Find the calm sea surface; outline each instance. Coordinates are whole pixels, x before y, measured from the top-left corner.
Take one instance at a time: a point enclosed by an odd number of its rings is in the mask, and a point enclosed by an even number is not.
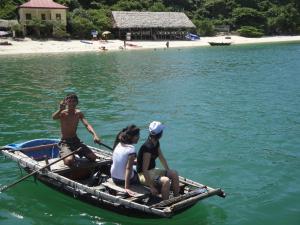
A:
[[[112,145],[116,133],[126,125],[134,123],[142,128],[141,138],[137,148],[145,141],[147,134],[147,126],[153,119],[162,121],[168,126],[161,141],[162,149],[171,167],[177,169],[180,174],[213,187],[221,187],[228,193],[227,198],[213,197],[200,202],[190,209],[170,219],[147,219],[130,217],[94,207],[57,192],[40,183],[35,183],[32,177],[4,193],[0,193],[0,224],[41,225],[64,224],[148,224],[253,225],[300,225],[300,44],[296,43],[221,47],[209,47],[144,51],[72,54],[0,56],[0,145],[38,138],[59,138],[59,124],[51,119],[51,114],[57,109],[59,101],[71,90],[79,94],[79,106],[95,129],[102,137],[103,142],[108,145]],[[8,184],[20,178],[21,174],[17,164],[0,155],[0,185]],[[93,145],[91,136],[81,124],[78,130],[79,136],[88,144]]]

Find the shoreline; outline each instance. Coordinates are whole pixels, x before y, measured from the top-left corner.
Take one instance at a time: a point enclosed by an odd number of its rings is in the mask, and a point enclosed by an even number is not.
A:
[[[7,42],[12,44],[10,45],[0,45],[0,56],[6,55],[27,54],[41,54],[64,53],[96,52],[127,51],[135,50],[152,49],[154,50],[159,49],[166,49],[166,41],[126,41],[126,49],[124,49],[124,41],[120,40],[110,40],[106,41],[76,40],[61,41],[49,40],[44,41],[38,40],[32,40],[29,38],[22,39],[17,41],[7,37],[6,39],[0,38],[0,42]],[[225,38],[225,36],[203,37],[199,40],[193,41],[169,41],[169,48],[178,48],[193,47],[210,46],[208,42],[231,42],[231,45],[256,44],[267,43],[290,42],[300,42],[300,36],[278,36],[255,38],[249,38],[233,35],[228,35],[229,39]]]

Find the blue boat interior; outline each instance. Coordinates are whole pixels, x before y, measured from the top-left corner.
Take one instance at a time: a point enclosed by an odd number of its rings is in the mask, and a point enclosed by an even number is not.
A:
[[[27,151],[23,153],[26,154],[26,155],[36,160],[48,158],[48,159],[55,158],[59,157],[59,150],[57,145],[46,148],[44,148],[40,150],[32,151]],[[5,147],[10,149],[23,151],[21,150],[24,148],[26,148],[39,146],[43,145],[54,144],[59,142],[59,139],[34,139],[36,140],[32,140],[20,143],[15,143],[7,145]]]

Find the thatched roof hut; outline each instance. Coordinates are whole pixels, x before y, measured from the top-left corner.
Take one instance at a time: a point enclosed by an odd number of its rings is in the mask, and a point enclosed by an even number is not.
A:
[[[113,18],[115,23],[113,24],[114,28],[122,28],[120,29],[129,28],[195,28],[195,26],[184,13],[178,12],[143,12],[123,11],[112,11]]]
[[[113,28],[119,31],[119,37],[124,36],[124,32],[134,34],[132,35],[138,39],[181,39],[183,34],[187,31],[195,28],[195,26],[192,22],[184,13],[180,12],[144,12],[122,11],[112,11],[113,21]]]

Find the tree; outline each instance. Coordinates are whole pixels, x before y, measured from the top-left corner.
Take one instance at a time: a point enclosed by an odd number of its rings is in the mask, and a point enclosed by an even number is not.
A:
[[[207,20],[194,20],[193,22],[197,28],[197,33],[203,36],[211,36],[215,35],[214,25],[213,24],[211,20],[205,19]]]
[[[46,26],[44,22],[43,24],[43,21],[37,18],[33,18],[32,21],[31,19],[28,25],[30,27],[32,27],[35,33],[34,35],[36,35],[39,39],[41,36],[41,32],[42,28],[45,28]]]
[[[203,6],[204,10],[204,12],[208,12],[207,13],[206,17],[211,18],[217,19],[220,18],[226,18],[230,16],[234,7],[236,6],[235,2],[232,0],[206,0]]]
[[[262,29],[265,27],[266,23],[266,18],[263,13],[260,12],[255,9],[251,8],[244,7],[242,8],[238,8],[234,9],[233,14],[233,20],[236,27],[236,28],[240,28],[242,26],[252,26],[257,28]]]
[[[93,31],[95,28],[92,22],[86,18],[76,17],[72,19],[71,24],[71,33],[74,37],[79,38],[86,38],[90,37],[90,33],[92,29]]]
[[[169,8],[166,8],[164,4],[160,2],[155,2],[149,9],[149,11],[154,12],[160,12],[169,11]]]
[[[70,37],[71,36],[67,33],[64,25],[58,22],[54,22],[53,25],[53,37],[57,39],[66,39]]]
[[[111,11],[109,10],[99,9],[101,10],[88,10],[88,12],[90,16],[91,20],[96,28],[96,30],[103,31],[110,29],[112,26],[110,17],[111,13]]]
[[[0,18],[3,19],[9,20],[10,19],[16,19],[17,17],[17,6],[12,2],[7,2],[3,1],[2,3],[0,0]]]
[[[22,36],[23,37],[24,36],[23,32],[23,28],[21,24],[17,23],[18,24],[13,25],[11,28],[13,32],[15,32],[16,37],[21,37]]]
[[[264,31],[251,26],[242,26],[241,28],[237,30],[241,36],[248,37],[262,37],[264,33],[262,32]]]
[[[293,4],[289,4],[285,6],[279,6],[279,7],[274,5],[271,9],[268,10],[267,15],[268,15],[267,19],[267,23],[268,33],[271,34],[292,34],[299,33],[300,23],[300,14]]]
[[[133,11],[131,10],[138,11],[142,11],[143,7],[143,5],[140,1],[136,0],[120,0],[119,2],[114,5],[113,5],[112,9],[114,10],[121,11]]]

